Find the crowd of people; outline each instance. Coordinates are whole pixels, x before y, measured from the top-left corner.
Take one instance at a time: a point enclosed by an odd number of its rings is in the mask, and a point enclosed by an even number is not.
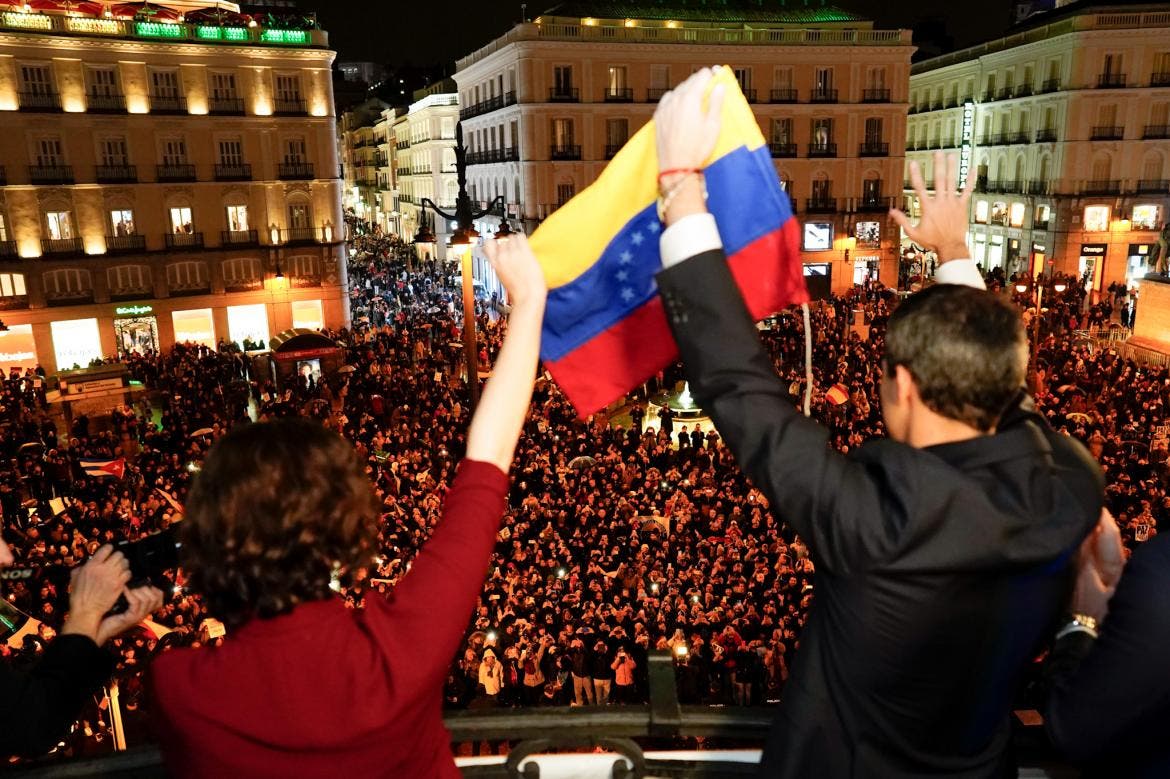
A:
[[[649,399],[682,379],[677,366],[652,379],[622,407],[581,421],[551,381],[539,381],[516,456],[508,508],[463,650],[453,659],[443,692],[449,708],[642,702],[647,696],[647,652],[666,649],[676,657],[682,702],[752,705],[779,699],[815,588],[814,566],[804,546],[744,477],[711,424],[660,417]],[[46,403],[43,373],[12,374],[0,385],[0,416],[5,426],[0,486],[5,538],[23,562],[73,567],[106,542],[140,537],[174,524],[192,474],[217,436],[251,420],[310,414],[354,443],[383,504],[379,566],[343,594],[356,607],[365,591],[390,591],[438,520],[441,500],[464,449],[469,414],[461,344],[460,294],[443,268],[416,258],[411,247],[353,221],[349,274],[354,326],[327,334],[343,346],[351,371],[281,388],[255,373],[247,356],[228,343],[216,350],[186,345],[126,358],[131,375],[150,389],[147,399],[115,409],[107,421],[78,418],[66,432]],[[1170,512],[1164,435],[1153,435],[1170,401],[1170,372],[1125,361],[1114,351],[1076,334],[1083,324],[1110,321],[1110,300],[1085,310],[1082,287],[1072,283],[1063,293],[1048,292],[1033,373],[1036,405],[1058,429],[1083,440],[1107,471],[1107,501],[1129,546],[1149,539]],[[831,427],[831,445],[845,452],[882,433],[876,361],[896,293],[871,285],[812,307],[813,414]],[[181,571],[153,625],[113,641],[130,743],[149,737],[141,716],[143,668],[169,645],[221,641],[202,602],[184,591]],[[36,659],[60,622],[65,583],[48,577],[33,582],[5,582],[4,599],[43,624],[18,648],[0,644],[0,653],[18,665]],[[795,403],[804,395],[803,322],[786,312],[770,320],[760,334]],[[76,753],[106,750],[108,700],[95,699],[64,749]],[[489,369],[508,325],[486,301],[478,302],[479,368]],[[78,464],[82,458],[126,460],[124,478],[89,476]],[[846,387],[847,400],[823,392],[836,384]],[[1014,295],[1014,280],[1002,280],[1003,295]]]

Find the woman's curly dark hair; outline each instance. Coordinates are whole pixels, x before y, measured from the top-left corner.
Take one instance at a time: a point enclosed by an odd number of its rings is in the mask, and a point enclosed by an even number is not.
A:
[[[291,611],[299,603],[329,598],[331,577],[338,571],[343,583],[358,570],[368,567],[376,554],[377,523],[381,510],[368,478],[350,443],[308,419],[284,419],[245,426],[228,434],[213,446],[189,492],[181,535],[183,564],[192,590],[202,595],[211,613],[229,626],[238,626],[253,617],[270,617]]]

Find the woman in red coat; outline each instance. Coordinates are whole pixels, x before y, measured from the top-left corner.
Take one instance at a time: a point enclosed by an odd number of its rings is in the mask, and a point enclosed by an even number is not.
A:
[[[190,492],[184,526],[184,555],[192,589],[202,594],[213,614],[230,627],[221,647],[173,650],[154,661],[152,689],[164,755],[172,775],[232,777],[459,777],[441,717],[442,685],[481,587],[505,504],[509,468],[531,395],[547,289],[541,271],[522,235],[487,251],[514,302],[508,334],[469,430],[466,456],[445,499],[442,520],[388,599],[372,594],[360,609],[350,609],[330,590],[330,581],[348,581],[375,558],[380,506],[350,444],[309,420],[288,420],[248,426],[225,436],[212,450]]]

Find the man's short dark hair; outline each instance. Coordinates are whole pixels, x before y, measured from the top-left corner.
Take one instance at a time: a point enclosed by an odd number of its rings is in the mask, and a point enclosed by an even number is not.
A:
[[[1027,339],[1019,314],[1011,305],[986,291],[964,286],[939,284],[917,293],[905,300],[890,317],[886,336],[885,365],[890,372],[898,365],[905,367],[914,379],[924,404],[937,413],[985,431],[992,429],[1011,400],[1023,386],[1027,365]]]
[[[331,597],[330,584],[335,570],[340,570],[344,584],[355,571],[369,566],[376,552],[377,526],[381,507],[352,445],[314,421],[300,418],[246,425],[225,436],[213,446],[191,488],[182,525],[183,563],[192,590],[203,595],[211,613],[228,625],[238,625],[253,617],[269,617],[289,611],[299,603]]]

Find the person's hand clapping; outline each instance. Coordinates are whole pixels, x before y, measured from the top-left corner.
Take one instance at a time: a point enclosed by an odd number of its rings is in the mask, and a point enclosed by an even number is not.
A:
[[[547,296],[547,285],[542,268],[531,249],[526,237],[522,234],[517,234],[504,241],[486,241],[484,250],[491,264],[510,296],[513,306],[518,307],[529,305],[543,305]]]
[[[958,173],[958,156],[935,152],[933,164],[935,175],[934,195],[930,196],[926,190],[920,166],[915,162],[910,163],[911,182],[921,206],[921,217],[917,225],[912,225],[908,216],[900,209],[891,209],[890,216],[902,227],[908,238],[937,254],[940,264],[956,259],[967,259],[971,255],[966,243],[969,203],[975,184],[975,177],[970,174],[961,192],[954,191]]]
[[[60,634],[86,635],[100,645],[110,638],[137,624],[151,611],[161,606],[163,594],[155,588],[143,588],[132,590],[126,587],[131,578],[129,563],[123,554],[107,544],[98,549],[86,563],[73,571],[71,576],[69,613]],[[121,595],[126,595],[131,608],[119,615],[105,616]]]

